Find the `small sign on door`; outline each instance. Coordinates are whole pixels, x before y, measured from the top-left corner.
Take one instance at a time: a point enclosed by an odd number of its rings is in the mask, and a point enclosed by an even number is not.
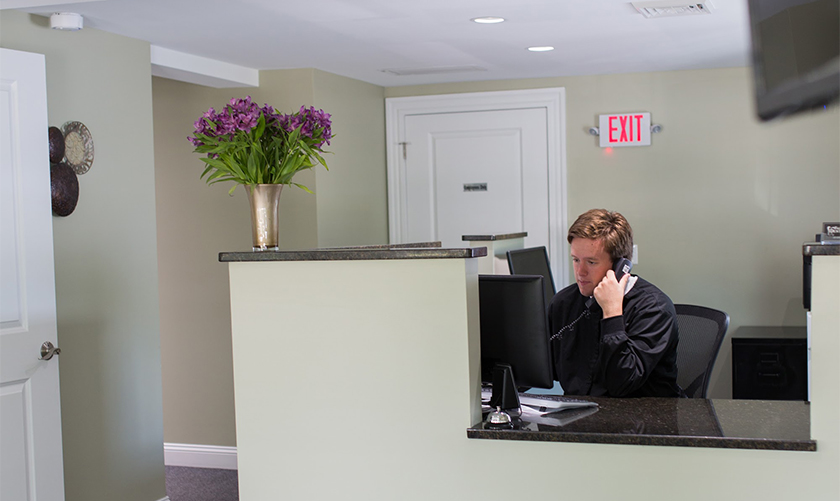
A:
[[[487,192],[487,183],[465,183],[463,186],[465,192],[471,192],[480,191]]]
[[[599,127],[600,147],[606,147],[647,146],[651,144],[650,137],[650,113],[641,113],[616,114],[602,115],[599,116]]]

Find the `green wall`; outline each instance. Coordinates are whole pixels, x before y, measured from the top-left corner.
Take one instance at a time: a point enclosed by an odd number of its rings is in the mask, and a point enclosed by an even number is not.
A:
[[[89,126],[97,143],[93,170],[81,178],[80,205],[71,217],[54,219],[59,339],[62,349],[62,405],[68,499],[157,499],[164,496],[161,441],[235,446],[227,269],[217,261],[218,251],[245,250],[250,246],[247,200],[240,188],[230,198],[224,185],[209,187],[198,177],[203,167],[186,140],[197,117],[208,108],[245,95],[288,112],[308,103],[334,114],[334,139],[328,159],[332,171],[305,172],[295,179],[316,191],[315,196],[290,188],[282,196],[281,247],[288,248],[384,243],[388,240],[383,97],[554,87],[566,87],[568,207],[572,216],[599,205],[623,212],[634,226],[641,261],[636,271],[664,289],[677,302],[702,304],[726,310],[732,317],[730,336],[742,325],[802,325],[800,245],[818,231],[820,222],[840,219],[840,121],[837,108],[763,125],[753,118],[751,79],[748,68],[572,77],[383,88],[313,69],[262,71],[259,89],[215,89],[150,77],[149,44],[89,29],[74,33],[49,31],[46,19],[5,10],[0,18],[0,46],[46,54],[50,124],[79,119]],[[664,128],[650,147],[617,149],[608,155],[585,130],[597,123],[598,113],[648,111]],[[725,341],[710,390],[715,397],[729,396],[729,339]]]
[[[230,183],[209,186],[199,177],[205,166],[186,139],[193,132],[193,123],[210,107],[220,110],[231,98],[250,96],[260,105],[267,103],[284,112],[296,111],[302,105],[312,102],[312,70],[291,70],[283,72],[262,72],[260,88],[215,89],[161,78],[153,78],[156,164],[158,255],[159,264],[164,436],[164,442],[232,446],[236,445],[231,350],[229,293],[227,266],[218,262],[218,253],[224,251],[249,251],[252,243],[247,195],[240,186],[229,196]],[[317,248],[316,196],[293,187],[285,187],[281,197],[281,249]],[[317,191],[314,172],[308,171],[295,176],[295,181]]]
[[[232,96],[248,94],[287,110],[309,102],[334,114],[335,131],[329,173],[320,168],[314,175],[315,198],[300,198],[282,213],[306,223],[282,231],[290,247],[349,245],[387,242],[387,204],[383,97],[555,87],[566,88],[568,203],[570,218],[592,207],[608,207],[626,214],[634,228],[640,256],[637,272],[662,287],[676,302],[701,304],[726,310],[732,318],[729,337],[742,325],[803,325],[806,319],[801,304],[801,242],[811,239],[822,221],[840,219],[840,165],[838,108],[762,125],[753,118],[751,80],[748,68],[573,77],[382,88],[316,70],[262,71],[260,89],[215,90],[159,79],[154,82],[158,197],[166,441],[214,445],[235,445],[233,418],[226,269],[215,261],[217,251],[248,246],[246,203],[240,194],[228,199],[223,187],[207,188],[198,178],[198,162],[184,139],[200,112]],[[608,155],[587,132],[601,113],[647,111],[665,128],[650,147],[617,149]],[[189,219],[215,240],[200,244],[203,263],[195,263],[176,234],[184,229],[166,229],[181,210],[193,211]],[[724,398],[731,394],[729,338],[721,349],[710,391],[713,397]],[[165,208],[163,180],[172,187],[189,185],[190,195],[177,199],[182,209]],[[203,359],[185,360],[182,353],[202,343]],[[186,209],[195,195],[195,209]]]
[[[334,138],[326,156],[330,172],[321,167],[298,174],[294,179],[315,191],[314,196],[294,187],[285,188],[281,197],[280,245],[284,250],[387,242],[387,200],[385,186],[384,121],[384,88],[312,69],[296,70],[261,71],[259,88],[214,89],[161,78],[153,78],[156,167],[158,254],[159,267],[163,388],[164,439],[168,443],[178,443],[235,446],[235,439],[229,297],[227,265],[218,262],[219,251],[250,250],[251,242],[247,196],[239,187],[231,198],[227,195],[230,185],[207,186],[199,177],[204,165],[185,138],[193,131],[193,122],[210,107],[219,109],[231,98],[249,95],[260,105],[267,103],[284,112],[296,111],[303,105],[312,105],[333,114]],[[272,349],[282,350],[283,346],[267,347],[266,358],[270,361]]]
[[[315,70],[314,89],[315,106],[331,113],[336,137],[330,149],[335,153],[326,157],[330,168],[329,172],[319,169],[317,173],[318,243],[321,247],[388,243],[388,219],[385,148],[385,113],[384,88],[356,80],[321,71]]]
[[[838,107],[762,124],[754,118],[752,80],[750,68],[721,69],[481,82],[387,88],[386,97],[557,87],[566,88],[567,164],[569,225],[580,213],[598,206],[622,212],[631,223],[639,250],[639,263],[633,270],[662,288],[677,303],[699,304],[727,311],[732,320],[716,364],[709,393],[717,399],[731,396],[731,337],[740,326],[804,325],[806,320],[801,299],[801,244],[814,238],[822,222],[840,219],[840,115]],[[653,135],[650,147],[602,149],[587,129],[598,124],[598,114],[650,111],[652,123],[663,124],[663,132]]]
[[[90,171],[79,178],[80,196],[76,212],[65,218],[53,217],[58,339],[61,348],[60,375],[65,488],[67,501],[153,501],[165,497],[162,437],[162,412],[155,216],[154,155],[149,43],[88,29],[73,33],[50,30],[47,18],[4,10],[0,18],[0,45],[5,48],[45,54],[49,124],[57,127],[72,119],[85,123],[95,141],[95,159]]]

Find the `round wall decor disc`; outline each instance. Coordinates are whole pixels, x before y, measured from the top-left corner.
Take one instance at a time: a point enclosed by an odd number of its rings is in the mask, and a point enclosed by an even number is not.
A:
[[[92,136],[86,126],[80,122],[74,121],[64,123],[62,127],[65,144],[65,161],[77,175],[85,174],[90,168],[94,159],[94,148]]]
[[[71,214],[75,209],[78,201],[79,193],[79,187],[78,178],[72,168],[62,161],[61,163],[51,164],[50,172],[51,184],[52,206],[53,213],[58,216],[65,217]]]
[[[63,160],[65,152],[65,141],[63,133],[59,128],[52,126],[48,128],[49,150],[50,163],[58,163]]]

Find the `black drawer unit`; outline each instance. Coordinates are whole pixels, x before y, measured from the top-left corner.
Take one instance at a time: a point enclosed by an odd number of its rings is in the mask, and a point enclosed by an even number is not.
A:
[[[732,363],[733,399],[784,400],[807,400],[807,347],[805,338],[732,338]]]

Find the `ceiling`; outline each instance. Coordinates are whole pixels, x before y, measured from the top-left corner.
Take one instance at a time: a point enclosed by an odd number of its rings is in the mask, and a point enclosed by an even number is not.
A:
[[[82,13],[86,27],[148,41],[154,46],[259,70],[299,68],[313,68],[383,86],[395,86],[450,82],[697,69],[749,65],[749,30],[746,0],[713,0],[713,13],[676,17],[644,18],[629,1],[615,0],[111,0],[41,6],[45,0],[2,0],[5,7],[16,1],[26,12],[47,15],[57,11]],[[507,20],[499,24],[476,24],[470,19],[482,16],[498,16]],[[551,52],[529,52],[527,46],[555,46]],[[382,70],[407,70],[408,75],[396,75]]]

